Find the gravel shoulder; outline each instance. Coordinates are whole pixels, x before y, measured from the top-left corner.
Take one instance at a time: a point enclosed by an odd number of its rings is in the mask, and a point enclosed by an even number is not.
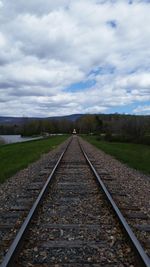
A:
[[[120,186],[124,192],[127,192],[128,197],[131,203],[136,203],[137,206],[148,215],[150,214],[150,176],[148,175],[143,174],[140,172],[136,170],[131,168],[117,160],[113,157],[98,149],[89,143],[82,139],[80,139],[83,145],[85,150],[90,157],[90,158],[94,165],[94,167],[96,162],[97,166],[97,169],[100,174],[102,171],[107,172],[113,177],[117,184],[117,186],[120,185]]]
[[[50,151],[49,153],[43,154],[39,160],[31,164],[26,168],[18,172],[14,175],[6,180],[4,183],[0,184],[0,213],[9,210],[9,207],[11,207],[13,202],[15,202],[16,197],[20,195],[30,184],[31,183],[39,176],[39,173],[49,165],[53,166],[53,165],[55,161],[63,150],[65,146],[68,141],[65,141],[64,143],[59,146],[55,149]]]

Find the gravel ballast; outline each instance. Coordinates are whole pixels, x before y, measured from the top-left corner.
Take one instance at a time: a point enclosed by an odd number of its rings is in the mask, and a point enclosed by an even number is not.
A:
[[[91,161],[95,163],[92,164],[98,163],[98,165],[97,169],[100,173],[103,171],[110,174],[111,176],[117,180],[117,183],[121,184],[121,185],[126,193],[127,192],[129,197],[133,201],[143,210],[148,214],[150,214],[150,176],[146,175],[141,172],[136,170],[129,167],[125,164],[122,163],[113,157],[98,149],[89,143],[85,141],[84,142],[82,138],[82,143],[84,146],[85,150],[90,157]]]
[[[98,149],[86,141],[80,138],[80,140],[83,146],[91,161],[97,170],[97,171],[107,187],[112,194],[113,197],[119,207],[130,225],[145,248],[146,252],[150,257],[150,233],[149,229],[150,223],[150,176],[129,167],[125,164],[122,163],[113,157]]]
[[[133,253],[127,242],[126,238],[122,232],[118,223],[102,192],[99,188],[91,171],[80,149],[77,138],[74,137],[63,158],[55,174],[55,178],[53,184],[39,210],[29,230],[28,237],[25,241],[20,256],[16,262],[20,267],[33,266],[42,266],[45,264],[48,266],[57,266],[61,267],[65,265],[74,267],[81,266],[110,266],[122,267],[129,266],[136,266]]]
[[[6,180],[4,183],[0,184],[0,211],[2,210],[9,205],[9,203],[13,204],[12,203],[13,198],[16,198],[16,195],[19,195],[21,191],[31,183],[39,174],[48,164],[52,163],[52,165],[53,165],[55,161],[56,161],[66,145],[66,143],[69,141],[65,141],[65,142],[55,149],[50,151],[49,153],[43,154],[39,160],[31,164],[26,168],[18,172],[14,175]]]
[[[112,193],[115,200],[121,209],[124,215],[130,215],[129,217],[135,216],[135,218],[131,218],[128,222],[137,233],[138,238],[142,241],[142,244],[150,244],[149,231],[141,231],[140,227],[145,225],[145,229],[149,229],[150,221],[149,213],[150,209],[150,176],[147,176],[123,164],[111,156],[96,148],[82,139],[80,139],[81,142],[90,159],[97,170],[104,180],[108,188]],[[66,145],[68,141],[66,141],[56,149],[42,156],[40,160],[30,165],[25,169],[8,179],[5,183],[0,185],[0,212],[1,218],[0,222],[3,227],[3,222],[6,223],[4,232],[0,227],[0,238],[6,241],[13,238],[15,235],[17,227],[13,231],[13,225],[7,228],[7,220],[2,221],[6,217],[2,215],[8,215],[11,208],[15,206],[17,200],[20,201],[20,207],[25,201],[24,197],[29,187],[31,193],[32,186],[35,190],[35,181],[37,187],[39,182],[39,184],[44,183],[49,173],[51,172],[52,168]],[[19,217],[19,211],[17,211],[18,215],[16,222],[14,211],[14,222],[19,227],[23,220],[22,212]],[[30,204],[32,205],[35,199],[35,194],[33,200],[31,195],[31,199]],[[3,257],[4,250],[0,252],[0,257]],[[138,212],[139,218],[136,217],[134,212]],[[146,251],[149,255],[149,248],[146,248]],[[91,205],[91,211],[92,209],[92,203]],[[8,220],[9,225],[9,217]]]
[[[2,184],[0,184],[0,249],[0,259],[2,259],[7,248],[10,244],[11,240],[15,237],[17,230],[23,222],[25,217],[29,211],[33,204],[41,189],[52,170],[55,164],[63,150],[68,142],[68,140],[55,149],[50,151],[49,153],[43,154],[39,160],[31,164],[26,168],[18,172],[14,175],[8,179]],[[4,243],[6,244],[6,249],[4,244]]]

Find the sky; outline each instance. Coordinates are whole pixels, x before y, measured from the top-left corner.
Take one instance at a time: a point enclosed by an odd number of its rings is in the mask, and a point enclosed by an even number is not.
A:
[[[105,0],[32,0],[28,1],[20,0],[0,0],[0,116],[14,116],[43,117],[64,115],[82,113],[111,113],[150,114],[150,1]]]

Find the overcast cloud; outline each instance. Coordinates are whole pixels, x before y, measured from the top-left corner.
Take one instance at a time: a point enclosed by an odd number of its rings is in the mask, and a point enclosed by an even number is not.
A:
[[[31,0],[27,2],[23,0],[0,0],[0,115],[19,116],[47,116],[62,115],[76,113],[98,113],[103,112],[108,113],[118,112],[142,114],[150,114],[150,14],[150,6],[149,1],[127,1],[123,0],[115,1],[108,0],[104,1],[100,0],[54,0],[56,1],[45,0],[43,5],[43,0]]]

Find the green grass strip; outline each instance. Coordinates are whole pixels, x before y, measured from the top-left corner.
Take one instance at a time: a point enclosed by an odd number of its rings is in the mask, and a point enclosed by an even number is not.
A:
[[[113,156],[120,161],[125,163],[131,167],[141,171],[146,174],[150,174],[150,146],[146,145],[135,144],[131,143],[122,143],[99,141],[96,136],[84,136],[84,140],[85,139],[92,144],[98,148],[109,154]]]
[[[42,154],[46,153],[55,148],[61,143],[65,141],[68,137],[68,135],[63,135],[59,136],[53,136],[46,139],[30,141],[26,142],[11,144],[0,146],[0,183],[4,182],[6,179],[14,174],[18,171],[26,167],[31,163],[39,159]]]

